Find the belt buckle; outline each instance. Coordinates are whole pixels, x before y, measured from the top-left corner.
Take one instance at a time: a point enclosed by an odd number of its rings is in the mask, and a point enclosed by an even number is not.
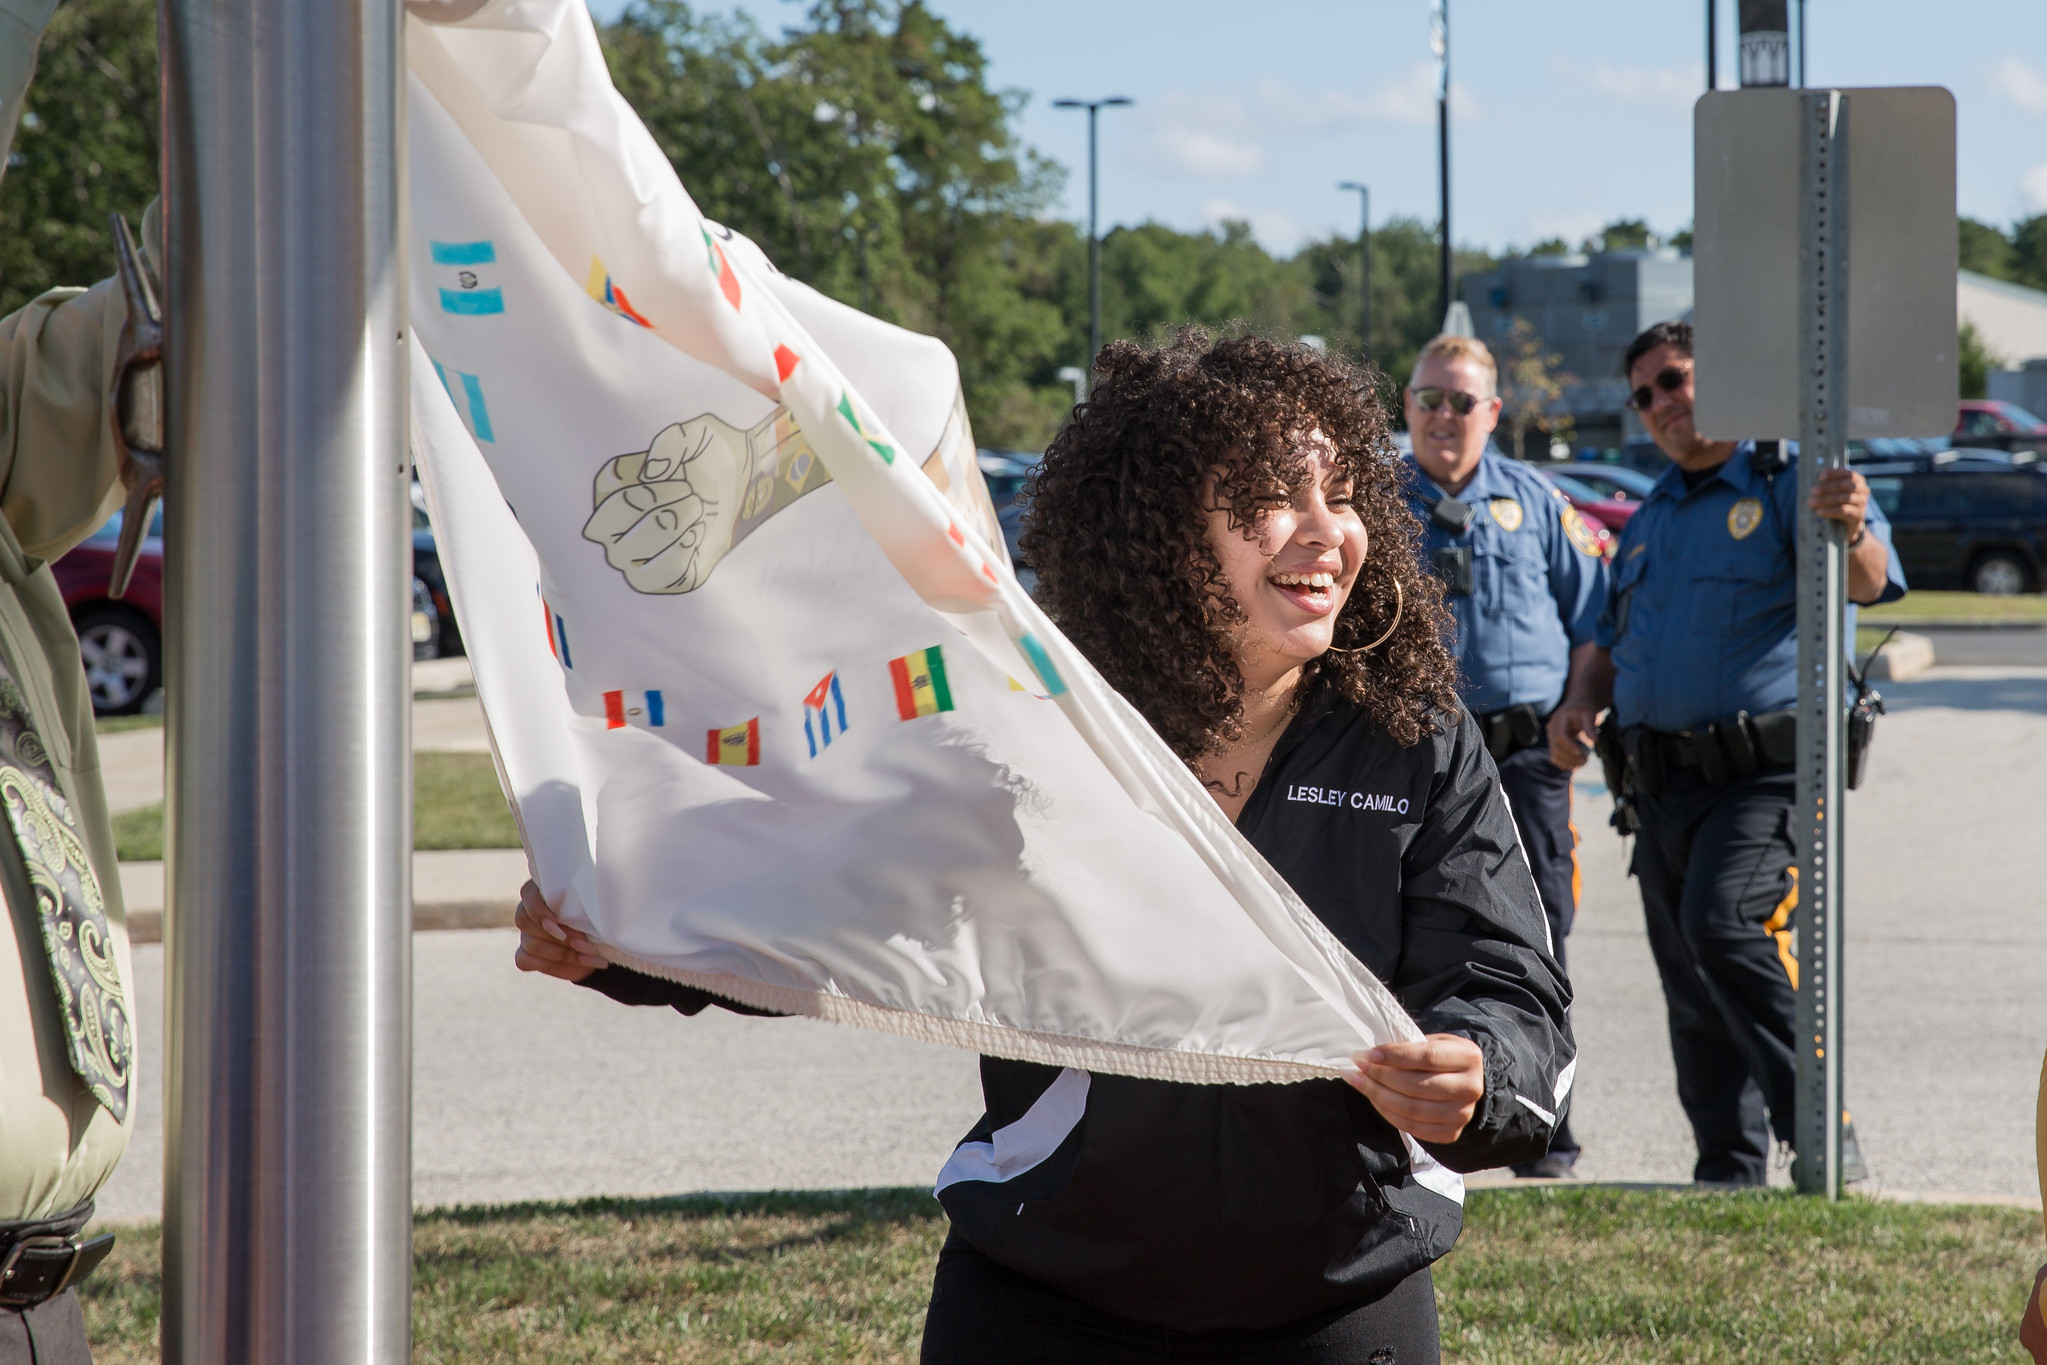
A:
[[[9,1251],[4,1262],[0,1262],[0,1306],[13,1308],[33,1306],[63,1292],[75,1271],[83,1249],[81,1243],[74,1237],[43,1234],[20,1239]],[[47,1294],[39,1297],[10,1294],[6,1289],[7,1282],[14,1274],[23,1255],[30,1250],[61,1249],[69,1249],[71,1259],[63,1274]]]

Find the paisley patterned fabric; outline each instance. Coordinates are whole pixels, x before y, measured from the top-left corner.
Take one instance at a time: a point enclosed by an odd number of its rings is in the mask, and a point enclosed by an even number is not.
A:
[[[20,688],[0,662],[0,798],[19,849],[35,905],[63,1022],[71,1064],[91,1093],[120,1122],[128,1113],[134,1040],[101,889],[88,857],[78,820],[60,789]]]

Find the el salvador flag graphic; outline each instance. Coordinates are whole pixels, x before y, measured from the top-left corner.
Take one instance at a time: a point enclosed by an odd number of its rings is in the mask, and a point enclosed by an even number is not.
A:
[[[440,362],[429,357],[436,374],[474,437],[481,442],[495,442],[494,430],[480,380],[477,375],[456,371],[451,374]]]
[[[446,313],[472,316],[504,313],[503,293],[494,283],[496,259],[494,243],[489,240],[465,242],[430,242],[430,255],[440,283],[439,294],[440,307]]]

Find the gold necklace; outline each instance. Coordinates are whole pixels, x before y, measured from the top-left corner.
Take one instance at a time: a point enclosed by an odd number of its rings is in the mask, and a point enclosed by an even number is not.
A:
[[[1298,690],[1292,701],[1276,722],[1254,739],[1241,743],[1221,752],[1225,755],[1238,752],[1259,745],[1269,738],[1293,718],[1300,705],[1300,696]]]

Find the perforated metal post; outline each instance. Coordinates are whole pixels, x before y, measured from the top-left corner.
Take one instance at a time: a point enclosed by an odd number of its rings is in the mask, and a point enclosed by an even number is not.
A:
[[[1802,97],[1800,248],[1802,397],[1800,419],[1797,615],[1799,688],[1796,835],[1798,842],[1798,1048],[1795,1138],[1798,1189],[1838,1200],[1842,1184],[1841,923],[1846,663],[1846,551],[1842,526],[1806,510],[1806,501],[1824,470],[1845,467],[1847,423],[1847,278],[1845,94],[1823,90]]]

